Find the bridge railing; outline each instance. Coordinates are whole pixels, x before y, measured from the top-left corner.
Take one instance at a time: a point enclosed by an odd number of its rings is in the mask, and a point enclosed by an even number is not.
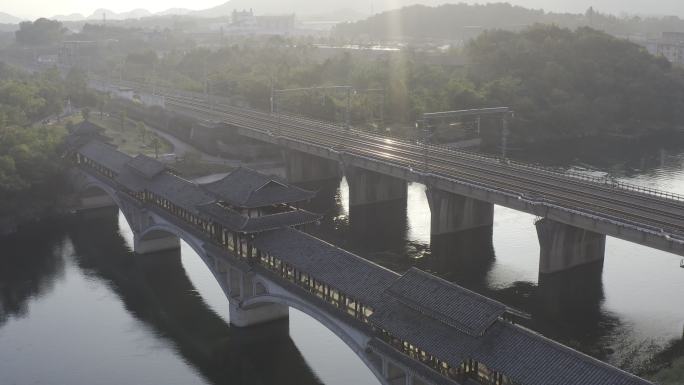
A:
[[[499,164],[532,170],[559,177],[576,179],[606,186],[614,189],[618,189],[636,192],[664,199],[680,202],[684,202],[684,195],[672,192],[624,182],[620,181],[608,176],[599,176],[588,175],[580,172],[567,170],[560,170],[531,163],[526,163],[508,159],[504,159],[498,156],[484,154],[463,149],[456,149],[452,147],[444,145],[437,145],[431,144],[427,148],[441,150],[454,155],[467,157]],[[418,145],[419,141],[414,141],[404,138],[388,135],[378,135],[382,137],[390,136],[392,140],[394,140],[409,144]],[[377,135],[373,133],[363,132],[368,135]],[[364,132],[357,130],[351,130],[353,131]]]
[[[684,202],[684,195],[639,185],[622,182],[608,176],[604,176],[600,177],[589,175],[575,171],[565,170],[564,171],[531,163],[525,163],[492,155],[489,155],[463,149],[457,149],[444,145],[438,145],[432,144],[427,147],[432,150],[436,149],[454,155],[495,163],[506,166],[511,166],[540,172],[557,177],[574,179],[602,185],[610,188],[635,192],[673,201]],[[323,121],[293,114],[282,114],[287,117],[314,122],[319,125],[333,129],[349,131],[355,133],[367,135],[373,135],[383,138],[387,138],[407,144],[414,145],[420,145],[420,142],[393,135],[381,135],[343,126],[336,123]]]

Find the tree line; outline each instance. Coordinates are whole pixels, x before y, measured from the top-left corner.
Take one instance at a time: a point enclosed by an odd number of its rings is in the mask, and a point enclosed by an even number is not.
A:
[[[684,101],[684,71],[671,65],[663,58],[654,57],[638,45],[586,27],[573,30],[547,25],[536,25],[519,32],[493,30],[485,32],[472,41],[460,52],[446,51],[441,56],[462,55],[467,59],[463,66],[436,63],[425,59],[424,52],[407,49],[377,57],[345,52],[321,59],[322,48],[281,39],[251,40],[216,50],[200,49],[172,52],[160,58],[153,51],[129,54],[126,60],[128,79],[226,96],[254,108],[269,109],[271,89],[350,85],[356,90],[351,99],[351,120],[353,124],[374,128],[382,115],[386,126],[412,127],[422,113],[482,107],[509,106],[517,112],[511,127],[512,140],[522,144],[600,135],[638,136],[673,130],[684,125],[684,115],[679,107]],[[282,94],[276,100],[278,110],[341,122],[346,118],[346,92],[316,89]],[[382,89],[382,93],[365,93],[367,89]]]
[[[77,70],[71,71],[64,79],[57,70],[51,70],[38,74],[30,74],[0,62],[0,216],[24,214],[27,210],[36,213],[42,210],[54,208],[54,203],[65,186],[61,168],[58,147],[66,132],[59,126],[49,126],[42,123],[44,119],[61,114],[66,101],[70,99],[76,101],[75,105],[84,104],[90,98],[84,73]]]

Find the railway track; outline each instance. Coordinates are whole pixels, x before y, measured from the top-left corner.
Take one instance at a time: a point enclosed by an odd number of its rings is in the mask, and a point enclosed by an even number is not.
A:
[[[492,159],[460,154],[437,148],[430,148],[428,159],[430,173],[446,177],[472,181],[499,189],[518,192],[522,196],[538,196],[549,202],[573,209],[590,210],[596,214],[651,226],[678,236],[684,235],[684,203],[651,195],[621,189],[541,170],[509,167]],[[202,114],[211,114],[219,117],[226,122],[264,133],[274,133],[327,148],[337,148],[347,153],[376,159],[419,170],[425,160],[424,147],[407,142],[384,138],[354,130],[346,130],[332,124],[314,122],[301,118],[287,116],[275,117],[261,112],[227,106],[207,106],[206,102],[167,94],[167,103],[182,108],[190,109]],[[321,126],[327,129],[321,133]]]

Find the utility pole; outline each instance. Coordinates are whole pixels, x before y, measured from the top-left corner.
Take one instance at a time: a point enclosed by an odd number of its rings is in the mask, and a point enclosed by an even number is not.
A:
[[[381,97],[380,116],[380,127],[384,127],[384,115],[386,99],[386,92],[384,88],[382,90]]]
[[[507,157],[508,145],[508,139],[510,134],[509,125],[509,118],[512,118],[514,113],[510,111],[503,115],[502,120],[502,137],[501,141],[502,153],[502,160],[505,161]]]
[[[204,58],[204,66],[203,64],[204,72],[204,88],[205,98],[208,102],[209,98],[209,94],[208,75],[208,67],[207,69],[208,63],[208,58],[206,55]]]
[[[422,119],[417,121],[415,125],[419,132],[422,136],[422,140],[424,160],[424,171],[426,174],[429,170],[429,158],[428,160],[429,150],[430,128],[427,120]]]
[[[345,125],[346,129],[350,129],[350,123],[351,103],[351,98],[352,88],[350,87],[348,88],[347,89],[347,100],[345,121]]]
[[[275,92],[274,83],[273,77],[271,77],[270,86],[270,93],[271,91],[270,98],[270,112],[272,116],[274,113]]]
[[[152,64],[152,80],[151,78],[152,86],[152,95],[154,96],[156,93],[156,66],[154,62]]]

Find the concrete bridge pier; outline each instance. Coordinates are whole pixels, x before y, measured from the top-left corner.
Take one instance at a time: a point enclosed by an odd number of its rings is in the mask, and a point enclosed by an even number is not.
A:
[[[407,182],[404,180],[361,168],[351,166],[347,166],[344,170],[349,186],[349,203],[350,207],[396,201],[406,203],[407,195]]]
[[[383,384],[398,385],[426,385],[430,383],[415,375],[412,371],[407,369],[404,365],[397,363],[385,356],[372,352],[367,353],[369,363],[374,371],[382,378]]]
[[[355,167],[345,167],[345,174],[349,187],[349,222],[351,233],[355,240],[370,250],[383,250],[394,249],[400,245],[405,237],[407,228],[407,182],[402,179],[395,178],[382,174]]]
[[[589,263],[574,268],[570,270],[554,274],[539,274],[538,287],[535,295],[538,305],[534,311],[534,318],[548,319],[557,325],[571,325],[565,330],[575,338],[580,339],[595,331],[602,320],[601,305],[605,297],[602,279],[602,265],[598,263]]]
[[[249,327],[273,321],[287,319],[289,318],[289,307],[285,305],[277,303],[263,303],[246,307],[242,304],[247,300],[256,296],[266,294],[266,289],[262,284],[255,281],[253,272],[246,272],[234,267],[230,267],[227,272],[229,291],[229,314],[230,324],[237,327]]]
[[[431,215],[431,231],[430,244],[431,256],[429,263],[435,269],[441,271],[448,271],[460,276],[465,281],[477,281],[482,279],[489,271],[494,260],[494,253],[492,240],[494,205],[490,203],[448,192],[428,186],[425,191],[430,209]]]
[[[426,192],[427,198],[431,213],[431,235],[437,235],[452,234],[474,229],[493,226],[494,204],[443,191],[435,188],[427,187]]]
[[[333,180],[340,180],[341,174],[339,163],[335,161],[318,157],[305,153],[299,151],[286,149],[282,151],[285,162],[286,178],[288,182],[297,184]]]
[[[178,236],[162,231],[153,231],[143,236],[138,234],[134,234],[134,250],[136,254],[148,254],[171,250],[176,250],[180,248],[180,240]]]
[[[540,257],[539,270],[540,274],[549,274],[568,270],[582,265],[594,263],[602,265],[604,259],[606,235],[601,234],[575,227],[546,218],[537,221],[536,225],[540,247]]]

